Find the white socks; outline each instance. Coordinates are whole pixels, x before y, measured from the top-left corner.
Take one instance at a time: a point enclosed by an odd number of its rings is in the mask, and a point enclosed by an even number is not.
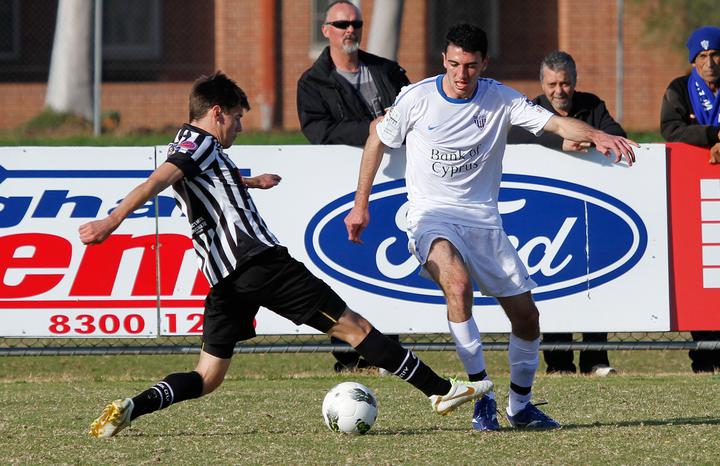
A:
[[[463,364],[467,374],[477,374],[485,370],[485,364],[480,333],[472,316],[469,320],[459,323],[448,321],[449,330],[454,339],[457,353]]]
[[[526,387],[532,387],[539,362],[539,352],[540,338],[528,342],[510,333],[508,356],[510,367],[510,378],[511,386]],[[470,317],[468,321],[460,323],[448,322],[450,332],[455,342],[457,352],[468,374],[478,374],[486,369],[480,333],[474,319]],[[508,414],[513,415],[522,410],[531,399],[532,393],[522,394],[517,393],[510,388],[508,398]]]
[[[509,405],[507,410],[509,414],[513,416],[523,409],[531,399],[532,393],[522,394],[516,393],[512,388],[512,384],[521,387],[532,387],[534,379],[539,363],[539,352],[540,338],[530,341],[522,339],[510,333],[508,357],[510,365],[510,377],[511,387],[508,398]]]

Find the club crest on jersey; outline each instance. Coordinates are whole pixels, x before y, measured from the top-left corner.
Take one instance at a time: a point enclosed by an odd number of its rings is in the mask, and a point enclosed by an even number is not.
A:
[[[177,149],[181,152],[185,152],[197,149],[197,144],[192,141],[186,140],[179,143],[179,149]]]
[[[478,111],[473,117],[473,123],[481,130],[483,130],[486,124],[487,120],[487,113],[484,111]]]
[[[168,146],[167,151],[167,155],[168,157],[172,155],[177,151],[178,147],[176,143],[170,143]]]

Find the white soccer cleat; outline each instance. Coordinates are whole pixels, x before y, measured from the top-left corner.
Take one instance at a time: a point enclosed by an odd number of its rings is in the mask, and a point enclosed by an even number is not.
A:
[[[607,377],[607,376],[616,374],[618,372],[613,367],[606,365],[595,365],[597,366],[593,366],[592,371],[591,373],[597,376],[603,377]]]
[[[480,398],[485,394],[493,390],[493,383],[489,380],[470,382],[451,380],[451,388],[447,394],[443,395],[433,395],[429,397],[434,412],[441,415],[447,415],[459,406],[467,402]]]
[[[89,434],[96,438],[108,438],[114,436],[126,427],[130,426],[131,415],[134,405],[131,398],[116,400],[106,406],[101,414],[91,425]]]

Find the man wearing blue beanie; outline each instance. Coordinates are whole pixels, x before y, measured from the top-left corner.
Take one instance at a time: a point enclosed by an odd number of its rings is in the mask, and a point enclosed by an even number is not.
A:
[[[674,79],[668,87],[664,95],[661,110],[661,133],[667,142],[681,142],[709,148],[709,163],[714,164],[720,163],[720,27],[705,26],[693,31],[686,44],[689,54],[688,58],[693,68],[689,75]],[[689,355],[692,362],[691,366],[694,372],[720,372],[720,350],[691,350]],[[720,340],[720,331],[696,331],[691,333],[694,341]]]
[[[688,75],[674,79],[668,87],[663,98],[661,113],[661,133],[667,142],[681,142],[710,148],[710,163],[720,163],[720,96],[718,92],[720,85],[720,27],[705,26],[693,31],[686,44],[689,54],[689,61],[692,65],[692,72]]]

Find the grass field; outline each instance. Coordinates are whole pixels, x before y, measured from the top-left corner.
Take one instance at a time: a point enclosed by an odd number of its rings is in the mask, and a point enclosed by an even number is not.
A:
[[[532,432],[504,428],[498,433],[474,433],[470,428],[471,407],[464,407],[446,418],[432,414],[426,397],[395,377],[379,377],[370,373],[339,376],[329,371],[333,360],[329,354],[271,354],[237,355],[224,386],[206,398],[186,402],[136,420],[133,426],[111,440],[94,440],[87,435],[88,425],[108,401],[142,391],[169,372],[191,370],[195,356],[152,356],[0,357],[0,464],[477,464],[718,464],[720,439],[720,376],[691,374],[686,351],[611,351],[610,358],[621,374],[607,378],[539,375],[535,387],[535,398],[549,401],[543,408],[564,425],[560,431]],[[324,426],[319,408],[326,390],[343,380],[356,380],[374,389],[379,401],[379,419],[368,435],[355,437],[331,432]],[[487,352],[488,365],[498,388],[499,406],[504,406],[508,377],[505,352]],[[453,352],[423,352],[420,356],[444,374],[459,375],[460,365]]]

